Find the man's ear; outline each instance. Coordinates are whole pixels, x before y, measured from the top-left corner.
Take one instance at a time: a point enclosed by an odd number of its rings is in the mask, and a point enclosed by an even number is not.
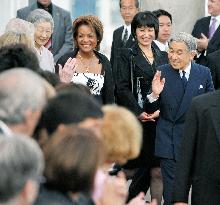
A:
[[[33,133],[33,129],[34,130],[39,119],[41,115],[41,109],[38,109],[34,110],[30,108],[29,108],[25,111],[24,116],[24,120],[23,122],[26,128],[26,131],[27,129],[29,133],[28,133],[31,137]]]
[[[45,145],[50,137],[46,129],[44,128],[43,128],[39,131],[38,136],[38,140],[37,140],[39,145],[40,145],[41,148]]]
[[[191,57],[190,58],[192,61],[197,54],[197,51],[195,50],[194,50],[190,52]]]
[[[23,202],[25,202],[22,204],[33,204],[38,194],[38,186],[36,182],[32,180],[27,180],[27,181],[22,190],[20,196]]]

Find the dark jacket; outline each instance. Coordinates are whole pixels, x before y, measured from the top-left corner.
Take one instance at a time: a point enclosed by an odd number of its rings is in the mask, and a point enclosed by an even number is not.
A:
[[[117,88],[117,92],[118,104],[126,107],[130,110],[137,116],[138,116],[143,112],[143,108],[138,103],[138,99],[140,103],[141,94],[143,101],[146,97],[147,93],[151,90],[151,83],[154,75],[158,66],[168,63],[167,54],[158,50],[153,48],[154,57],[154,61],[153,66],[149,64],[143,55],[138,45],[136,44],[130,49],[124,49],[118,61],[118,65]],[[132,66],[133,79],[131,79],[131,68]],[[132,86],[133,88],[133,94],[132,91]]]
[[[174,69],[171,65],[167,64],[162,66],[158,68],[161,72],[162,78],[165,78],[165,85],[159,99],[153,103],[150,103],[146,98],[146,105],[145,110],[148,112],[152,112],[160,108],[160,114],[159,118],[157,122],[156,132],[155,151],[156,156],[164,158],[173,159],[177,159],[177,157],[182,139],[186,113],[188,110],[193,97],[209,92],[214,90],[210,72],[208,68],[198,64],[191,62],[191,68],[190,75],[185,89],[184,91],[182,80],[180,76],[179,71]]]
[[[136,44],[130,49],[124,49],[118,61],[118,67],[117,92],[117,100],[118,104],[127,108],[131,111],[138,117],[144,110],[141,106],[141,102],[145,99],[147,94],[151,89],[151,83],[154,75],[158,66],[167,63],[167,54],[153,48],[154,57],[154,61],[153,65],[150,65],[145,58],[142,53],[138,45]],[[142,166],[147,167],[153,159],[154,153],[155,123],[156,122],[148,122],[142,123],[143,129],[143,140],[142,149],[140,155],[137,159],[129,161],[125,168],[136,168]],[[133,88],[133,94],[132,91],[132,86]],[[133,78],[131,77],[133,74]]]
[[[216,89],[220,88],[220,49],[214,52],[209,54],[207,57],[208,62],[207,65],[210,69],[212,76],[213,82]]]
[[[176,176],[174,185],[173,200],[175,202],[187,202],[188,198],[189,190],[192,184],[192,190],[191,205],[219,205],[220,201],[220,130],[220,91],[213,92],[200,96],[193,99],[192,103],[187,115],[182,144],[180,151],[180,156],[177,165]]]
[[[102,67],[104,70],[104,85],[102,91],[102,103],[105,104],[109,104],[114,103],[114,85],[112,75],[111,65],[109,61],[106,56],[96,51],[94,51],[96,56],[99,60],[102,65]],[[69,57],[74,58],[76,57],[78,50],[79,49],[74,49],[74,51],[68,53],[63,56],[58,60],[57,65],[59,64],[63,66],[69,58]],[[57,69],[57,66],[56,67]]]
[[[135,44],[135,40],[131,34],[125,45],[123,45],[122,37],[123,29],[124,31],[124,26],[122,26],[118,28],[113,32],[113,39],[111,49],[111,53],[110,60],[112,68],[113,76],[115,81],[116,81],[117,75],[117,61],[120,56],[121,50],[123,48],[130,48]]]

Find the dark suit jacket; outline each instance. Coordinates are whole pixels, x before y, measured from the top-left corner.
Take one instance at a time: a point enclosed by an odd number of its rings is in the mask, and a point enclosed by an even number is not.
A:
[[[54,22],[54,28],[52,36],[52,54],[53,52],[55,63],[62,56],[73,49],[73,41],[72,28],[72,24],[71,17],[69,12],[59,7],[54,4],[52,4],[52,14]],[[22,8],[17,11],[17,17],[26,20],[31,11],[32,11],[38,8],[36,3],[35,3],[30,6]]]
[[[214,52],[209,54],[207,57],[208,62],[207,65],[210,69],[212,75],[213,81],[214,84],[216,89],[220,88],[220,49]]]
[[[96,51],[94,51],[96,56],[99,60],[102,65],[102,67],[104,71],[104,85],[102,91],[102,103],[105,104],[109,104],[114,103],[114,85],[112,75],[111,65],[107,57],[100,53]],[[74,51],[68,53],[63,56],[58,60],[57,65],[59,64],[63,67],[66,62],[69,58],[69,57],[74,58],[76,57],[78,50],[79,49],[75,49]],[[58,67],[59,66],[56,66],[56,71]]]
[[[127,108],[131,111],[138,117],[143,111],[143,109],[138,102],[138,99],[140,99],[140,94],[142,95],[142,99],[145,99],[146,95],[151,89],[151,83],[157,67],[160,65],[166,64],[168,61],[166,53],[158,50],[153,49],[154,55],[154,64],[151,66],[144,57],[138,45],[136,44],[130,49],[124,49],[118,61],[118,69],[117,90],[117,94],[118,98],[117,100],[118,104],[123,106]],[[142,150],[140,156],[136,160],[129,162],[126,168],[132,168],[140,166],[148,166],[150,161],[153,157],[154,153],[155,124],[154,122],[145,122],[147,123],[142,123],[144,132],[143,143]],[[131,56],[133,56],[133,78],[134,90],[132,94],[131,87]],[[138,86],[140,88],[140,92],[138,95]]]
[[[208,39],[209,26],[211,18],[209,15],[208,17],[204,17],[198,20],[194,26],[192,33],[193,36],[197,38],[201,38],[201,33],[203,33]],[[220,33],[220,25],[215,32],[211,40],[209,41],[207,49],[207,55],[219,49],[220,49],[220,37],[219,39]],[[207,60],[205,55],[204,57],[204,52],[206,51],[203,51],[198,59],[196,59],[196,62],[203,65],[207,65]]]
[[[160,115],[157,124],[156,131],[155,152],[156,156],[171,159],[177,159],[177,156],[183,133],[183,129],[185,120],[185,115],[188,109],[191,102],[192,98],[198,95],[214,90],[210,72],[208,68],[201,65],[196,64],[192,62],[190,74],[185,92],[185,94],[181,78],[178,70],[173,69],[169,64],[162,66],[158,68],[162,73],[162,77],[165,78],[165,85],[163,90],[160,95],[159,99],[153,103],[149,103],[148,99],[146,100],[145,109],[148,112],[156,110],[160,107]]]
[[[190,187],[192,183],[192,194],[191,205],[219,205],[220,201],[220,116],[220,90],[197,97],[193,100],[186,119],[184,136],[181,147],[179,160],[177,164],[176,176],[174,186],[173,201],[178,202],[187,202]]]
[[[121,48],[129,48],[133,46],[135,42],[135,39],[130,34],[128,41],[127,39],[126,45],[123,45],[122,39],[122,35],[124,27],[125,26],[122,26],[118,28],[113,32],[113,39],[111,49],[111,53],[110,60],[112,68],[113,75],[115,82],[117,78],[117,60],[119,57],[121,52]]]

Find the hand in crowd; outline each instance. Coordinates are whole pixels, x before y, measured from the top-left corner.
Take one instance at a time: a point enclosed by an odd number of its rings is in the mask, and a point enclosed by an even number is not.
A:
[[[154,77],[152,81],[152,93],[153,97],[157,98],[162,91],[164,87],[165,83],[165,78],[162,78],[161,80],[161,71],[157,71],[155,75],[154,76]]]
[[[155,121],[155,118],[159,117],[159,115],[160,111],[158,110],[153,113],[149,114],[145,112],[142,112],[138,118],[141,122],[151,121]]]
[[[126,201],[128,193],[128,192],[125,175],[123,172],[119,172],[117,176],[115,177],[108,177],[105,182],[104,187],[103,194],[99,201],[96,205],[113,205],[111,204],[118,205],[124,205]]]
[[[136,197],[129,201],[130,202],[126,205],[157,205],[157,202],[154,198],[150,203],[145,201],[145,195],[142,191],[141,193],[139,193]]]
[[[59,65],[59,74],[61,82],[63,82],[67,83],[71,82],[72,77],[76,70],[76,58],[72,58],[70,57],[65,64],[63,68],[62,67],[59,63],[58,67]]]
[[[201,38],[199,39],[197,39],[197,49],[200,51],[206,50],[208,45],[209,40],[202,32],[201,34]]]

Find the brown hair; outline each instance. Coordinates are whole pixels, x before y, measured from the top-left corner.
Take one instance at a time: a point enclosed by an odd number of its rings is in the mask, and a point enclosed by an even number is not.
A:
[[[77,39],[78,32],[78,28],[82,25],[86,25],[90,26],[93,31],[94,29],[97,39],[97,45],[96,50],[99,50],[100,44],[102,40],[103,36],[103,25],[102,23],[97,16],[91,15],[87,15],[85,16],[81,16],[75,19],[73,23],[73,36],[75,43],[76,47],[77,46],[76,37]]]
[[[142,142],[142,128],[139,122],[135,116],[128,110],[122,107],[114,105],[108,105],[103,107],[104,117],[103,127],[102,131],[103,135],[103,142],[104,146],[107,156],[107,160],[110,162],[116,162],[120,164],[124,163],[128,160],[137,157],[140,151],[141,146]]]
[[[66,192],[70,191],[74,193],[79,192],[90,193],[93,187],[94,178],[97,168],[101,164],[102,150],[102,146],[101,142],[91,131],[74,126],[61,130],[57,131],[51,138],[44,147],[45,162],[46,166],[45,168],[46,186],[50,187],[54,189]]]

